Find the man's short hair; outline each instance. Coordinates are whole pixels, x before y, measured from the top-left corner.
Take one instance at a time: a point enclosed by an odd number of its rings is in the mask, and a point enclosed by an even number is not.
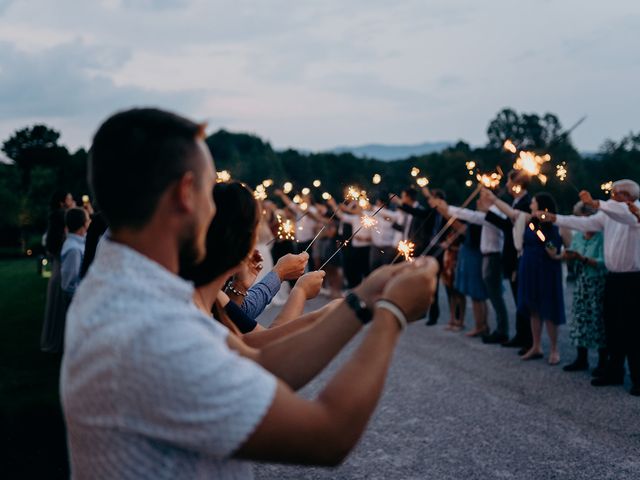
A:
[[[531,181],[531,177],[523,171],[511,170],[508,175],[508,177],[511,181],[513,183],[520,186],[521,188],[526,190],[529,186]]]
[[[636,201],[640,196],[640,187],[637,182],[629,179],[622,179],[613,183],[613,187],[619,191],[624,192],[631,196]]]
[[[415,201],[417,198],[417,190],[413,187],[411,186],[406,188],[402,191],[413,201]]]
[[[65,213],[65,225],[70,233],[73,233],[77,231],[85,225],[87,218],[87,212],[82,208],[69,208]]]
[[[197,139],[203,137],[203,126],[173,113],[151,108],[137,108],[114,114],[100,126],[94,137],[89,158],[89,182],[96,200],[110,227],[115,230],[122,227],[141,228],[151,219],[161,196],[171,183],[181,178],[186,172],[195,170],[194,155]]]

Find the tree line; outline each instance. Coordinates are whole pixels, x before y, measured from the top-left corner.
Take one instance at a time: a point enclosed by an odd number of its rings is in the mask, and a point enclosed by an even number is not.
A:
[[[504,140],[509,139],[521,148],[551,155],[552,159],[542,170],[550,178],[545,186],[534,180],[531,191],[545,190],[554,195],[562,212],[568,212],[576,199],[576,191],[567,183],[561,183],[555,176],[555,165],[565,163],[570,183],[604,197],[599,187],[604,182],[621,178],[640,179],[640,134],[631,133],[619,140],[605,140],[596,156],[581,156],[572,144],[570,136],[555,114],[520,113],[505,107],[488,124],[486,146],[475,148],[462,141],[443,151],[390,162],[359,158],[347,153],[303,153],[292,149],[277,151],[267,142],[254,135],[220,130],[207,137],[206,141],[213,155],[218,170],[228,170],[234,178],[254,187],[269,178],[275,183],[267,192],[287,182],[293,182],[294,193],[309,187],[318,201],[325,191],[337,198],[342,198],[345,185],[355,184],[372,194],[379,191],[396,192],[416,181],[409,173],[414,166],[420,170],[418,177],[427,176],[431,187],[443,189],[452,204],[461,203],[474,188],[466,185],[470,179],[475,186],[475,179],[467,173],[466,162],[474,161],[479,172],[510,171],[515,157],[502,148]],[[0,248],[17,250],[36,249],[46,228],[50,197],[55,190],[69,190],[79,202],[82,195],[90,193],[87,183],[87,150],[81,148],[73,152],[60,143],[60,133],[47,125],[35,125],[18,130],[2,143],[2,151],[13,163],[0,165]],[[373,185],[372,178],[375,173],[382,177],[380,185]],[[322,182],[320,187],[313,187],[312,182],[317,179]]]

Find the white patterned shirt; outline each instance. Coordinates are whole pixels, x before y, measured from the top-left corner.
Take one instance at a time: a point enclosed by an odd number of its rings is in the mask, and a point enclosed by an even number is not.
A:
[[[229,458],[247,439],[264,417],[274,398],[277,379],[258,365],[229,349],[226,343],[227,329],[200,312],[192,302],[193,286],[134,250],[105,238],[100,242],[93,265],[78,289],[68,312],[61,380],[61,394],[67,428],[73,478],[101,479],[252,478],[250,464]]]

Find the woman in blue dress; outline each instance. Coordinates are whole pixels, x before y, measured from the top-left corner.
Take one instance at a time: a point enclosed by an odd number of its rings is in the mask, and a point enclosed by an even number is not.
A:
[[[565,323],[565,314],[560,251],[563,245],[563,239],[558,228],[554,224],[540,222],[530,214],[513,209],[489,192],[483,195],[491,198],[499,209],[509,216],[514,223],[525,221],[522,248],[522,254],[520,258],[518,275],[519,279],[517,301],[518,313],[530,317],[533,340],[533,345],[520,359],[529,360],[543,358],[541,342],[542,330],[545,325],[550,341],[550,352],[548,360],[549,365],[556,365],[561,361],[557,347],[558,327]],[[538,211],[556,213],[557,209],[555,201],[552,196],[546,193],[539,193],[532,198],[531,205],[532,214]]]

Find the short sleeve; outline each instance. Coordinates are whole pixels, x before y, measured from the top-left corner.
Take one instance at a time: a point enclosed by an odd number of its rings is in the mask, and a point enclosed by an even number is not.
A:
[[[243,444],[259,424],[273,401],[277,382],[276,378],[257,364],[230,350],[226,344],[226,329],[207,319],[211,326],[182,322],[165,323],[141,342],[140,346],[129,353],[128,368],[124,371],[119,388],[126,393],[122,412],[126,428],[177,447],[221,458],[228,457]]]

